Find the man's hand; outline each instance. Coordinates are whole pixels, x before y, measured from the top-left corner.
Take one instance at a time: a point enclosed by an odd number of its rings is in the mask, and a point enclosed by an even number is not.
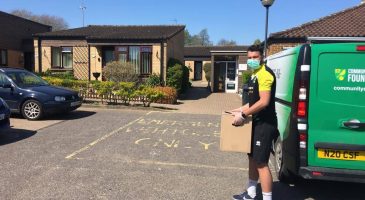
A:
[[[244,124],[244,120],[246,120],[242,117],[242,113],[240,112],[235,112],[233,113],[234,117],[234,120],[232,124],[232,125],[236,126],[240,126]]]

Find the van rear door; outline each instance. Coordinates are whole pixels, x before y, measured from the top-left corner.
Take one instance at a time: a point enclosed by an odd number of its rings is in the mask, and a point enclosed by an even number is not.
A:
[[[312,44],[312,59],[308,114],[308,165],[311,166],[344,169],[348,169],[365,170],[365,64],[365,43],[334,43],[332,44]]]

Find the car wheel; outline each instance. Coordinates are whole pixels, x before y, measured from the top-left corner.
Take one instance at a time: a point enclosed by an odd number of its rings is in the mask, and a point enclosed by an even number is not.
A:
[[[275,143],[274,160],[274,166],[277,178],[282,182],[287,183],[292,183],[296,181],[296,177],[288,170],[283,159],[283,148],[281,138],[280,140],[280,136]]]
[[[36,100],[28,100],[23,103],[21,111],[24,118],[25,118],[29,120],[39,120],[42,116],[43,115],[43,111],[41,103]]]

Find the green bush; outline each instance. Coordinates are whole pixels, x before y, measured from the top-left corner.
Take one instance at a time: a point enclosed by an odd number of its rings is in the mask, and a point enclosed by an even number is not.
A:
[[[81,80],[63,79],[55,77],[51,77],[47,76],[49,77],[42,77],[45,81],[49,83],[49,84],[54,86],[65,87],[78,91],[83,88],[87,88],[88,82],[89,81]]]
[[[159,100],[160,100],[165,97],[165,94],[162,92],[152,87],[144,85],[142,85],[134,92],[133,96],[135,97],[139,97],[142,102],[145,108],[146,107],[150,107],[150,104]]]
[[[167,76],[166,85],[169,86],[174,87],[178,92],[179,93],[183,93],[187,91],[191,86],[191,83],[189,79],[189,74],[191,70],[187,67],[182,64],[179,60],[172,58],[168,60],[168,65]]]
[[[60,72],[58,71],[52,71],[48,69],[44,72],[38,73],[36,74],[43,77],[45,76],[47,77],[51,77],[63,79],[77,80],[74,75],[73,71]]]
[[[128,62],[124,62],[114,61],[112,62],[107,63],[107,64],[103,69],[103,76],[104,76],[106,80],[110,81],[119,82],[134,82],[138,81],[138,77],[139,75],[137,73],[134,65]]]
[[[166,85],[172,87],[176,89],[178,93],[181,93],[182,91],[182,86],[183,76],[184,74],[182,65],[178,64],[174,65],[176,66],[170,67],[168,68],[167,75]]]
[[[104,99],[109,99],[109,102],[111,102],[113,92],[115,88],[116,84],[115,82],[107,81],[103,82],[101,82],[95,83],[93,85],[93,89],[94,87],[96,94],[101,98],[102,104]]]
[[[151,86],[160,86],[162,85],[161,81],[160,76],[159,74],[153,73],[153,74],[149,76],[145,82],[146,85]]]
[[[203,67],[203,69],[205,73],[205,77],[208,82],[210,82],[211,78],[211,63],[205,63]]]
[[[120,82],[115,89],[115,92],[114,90],[113,94],[118,96],[122,100],[124,104],[128,105],[129,104],[135,90],[135,83],[133,82]]]

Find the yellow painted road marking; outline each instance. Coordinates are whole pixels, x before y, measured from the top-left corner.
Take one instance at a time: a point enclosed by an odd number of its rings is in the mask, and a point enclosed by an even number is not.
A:
[[[219,166],[207,165],[197,164],[181,163],[177,163],[165,162],[150,160],[136,160],[126,159],[122,159],[123,163],[134,163],[148,165],[154,165],[167,166],[178,167],[197,168],[213,169],[220,170],[233,170],[244,171],[248,171],[248,168],[231,167],[227,166]],[[93,161],[93,159],[81,158],[77,157],[73,157],[72,159],[79,160],[84,160]]]
[[[217,169],[233,170],[248,171],[248,168],[229,167],[223,166],[219,166],[205,165],[197,164],[179,163],[175,163],[163,162],[147,160],[142,160],[144,161],[137,161],[137,163],[143,164],[154,165],[171,166],[187,167],[200,168]]]
[[[141,117],[113,131],[94,141],[82,148],[65,157],[66,159],[70,159],[76,155],[90,148],[100,142],[115,134],[121,130],[133,124],[143,118],[145,116],[141,116]],[[152,111],[148,113],[145,115],[149,115]]]

